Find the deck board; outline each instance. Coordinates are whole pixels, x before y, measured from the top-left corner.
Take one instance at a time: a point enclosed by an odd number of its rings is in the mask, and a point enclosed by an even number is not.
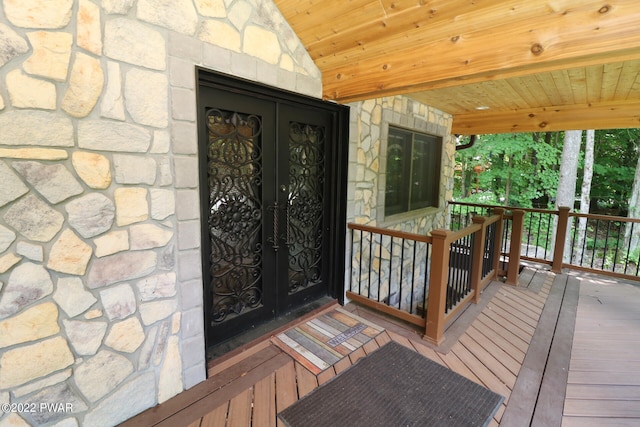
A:
[[[640,425],[640,329],[635,326],[640,320],[640,292],[638,287],[619,289],[615,286],[580,286],[580,296],[571,303],[570,289],[573,277],[536,270],[529,279],[528,288],[492,283],[486,304],[474,308],[473,318],[465,325],[453,323],[460,334],[453,342],[439,348],[422,340],[419,329],[387,318],[366,308],[353,304],[339,309],[357,315],[384,331],[337,363],[320,372],[313,372],[268,341],[230,358],[221,359],[219,365],[210,366],[210,380],[131,420],[128,425],[186,425],[190,427],[229,426],[283,426],[276,414],[392,340],[413,350],[506,397],[489,426],[543,425],[572,427]],[[571,325],[571,309],[578,320]],[[169,408],[174,414],[163,412]]]

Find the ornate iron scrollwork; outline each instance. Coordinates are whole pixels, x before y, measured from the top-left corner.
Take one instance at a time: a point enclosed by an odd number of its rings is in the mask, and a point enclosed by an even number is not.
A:
[[[262,156],[261,137],[262,125],[260,117],[210,108],[206,116],[206,123],[209,133],[207,156],[209,195],[209,209],[208,224],[211,247],[210,265],[212,298],[211,316],[213,323],[222,322],[232,314],[239,314],[262,304],[262,205],[261,199],[262,183]]]
[[[291,122],[289,138],[289,194],[286,209],[287,216],[285,241],[289,251],[289,292],[293,293],[321,282],[323,229],[324,181],[325,172],[324,165],[325,133],[324,127],[301,123]]]

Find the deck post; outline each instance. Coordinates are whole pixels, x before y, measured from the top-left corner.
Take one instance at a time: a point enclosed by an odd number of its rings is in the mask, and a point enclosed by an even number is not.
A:
[[[473,301],[476,305],[479,301],[481,291],[480,284],[482,280],[482,268],[484,257],[484,251],[487,232],[487,228],[485,224],[488,218],[479,216],[474,216],[472,220],[474,224],[479,224],[481,227],[475,235],[474,237],[473,252],[471,275],[471,288],[474,293]]]
[[[555,273],[561,273],[562,271],[563,261],[568,224],[570,208],[562,206],[558,208],[558,221],[556,231],[554,250],[553,255],[553,261],[551,271]]]
[[[426,322],[424,339],[438,346],[444,340],[444,330],[447,286],[449,266],[450,248],[450,243],[449,238],[450,231],[442,229],[431,230],[433,250],[432,251],[430,277],[427,303]]]
[[[512,211],[513,220],[511,236],[511,242],[509,254],[509,262],[507,274],[506,284],[517,286],[520,264],[520,256],[522,241],[523,223],[525,211],[520,210]]]
[[[499,274],[499,265],[502,254],[502,235],[504,231],[504,217],[505,209],[501,208],[494,208],[494,214],[500,216],[501,218],[496,224],[496,237],[495,235],[496,243],[494,249],[493,265],[492,267],[496,274]]]

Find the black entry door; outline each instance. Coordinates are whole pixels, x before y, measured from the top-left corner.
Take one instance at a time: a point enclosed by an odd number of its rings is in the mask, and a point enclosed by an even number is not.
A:
[[[344,117],[327,104],[300,103],[293,99],[280,99],[268,93],[257,92],[201,81],[199,92],[200,141],[199,145],[203,234],[203,260],[207,345],[211,346],[257,325],[273,319],[307,302],[324,295],[336,296],[339,286],[333,278],[337,276],[335,247],[338,243],[336,229],[344,207],[339,198],[346,170],[335,163],[347,161],[338,143],[341,132],[339,124]],[[343,255],[338,265],[343,265]]]

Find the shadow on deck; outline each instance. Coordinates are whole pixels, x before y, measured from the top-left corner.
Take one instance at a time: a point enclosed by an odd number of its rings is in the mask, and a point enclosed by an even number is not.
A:
[[[515,426],[575,426],[640,425],[640,287],[595,276],[581,277],[525,268],[517,288],[493,281],[485,290],[479,305],[473,305],[450,324],[445,334],[446,340],[440,347],[429,346],[415,328],[355,304],[349,304],[344,309],[385,329],[383,333],[327,369],[316,375],[282,350],[266,337],[214,361],[210,367],[208,380],[127,421],[122,425],[194,426],[281,426],[276,414],[390,340],[400,343],[478,383],[504,396],[505,400],[490,425]],[[336,304],[311,312],[297,323],[334,309]]]

